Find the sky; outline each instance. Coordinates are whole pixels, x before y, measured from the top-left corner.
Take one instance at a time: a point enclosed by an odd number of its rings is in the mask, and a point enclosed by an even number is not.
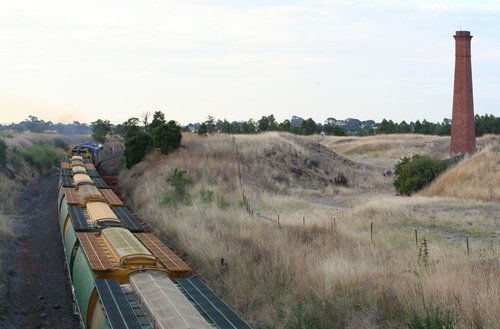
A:
[[[210,1],[182,0],[89,0],[82,2],[62,0],[30,0],[20,1],[0,0],[0,123],[20,122],[30,115],[55,122],[91,122],[101,118],[117,123],[160,110],[171,120],[184,124],[204,121],[210,116],[231,121],[256,119],[273,113],[279,122],[296,115],[323,123],[327,117],[402,121],[429,120],[435,122],[451,117],[455,46],[453,36],[457,30],[472,31],[472,63],[475,113],[500,116],[500,1],[418,0],[400,1],[378,0],[365,1],[335,0],[297,1],[231,0]]]

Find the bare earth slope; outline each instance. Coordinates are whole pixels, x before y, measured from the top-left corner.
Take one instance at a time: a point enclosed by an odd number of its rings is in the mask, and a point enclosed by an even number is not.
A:
[[[24,189],[18,200],[18,214],[14,221],[15,234],[19,238],[11,243],[6,255],[7,270],[12,274],[8,278],[6,299],[8,303],[6,322],[0,322],[0,327],[9,329],[26,328],[76,329],[80,327],[77,317],[73,315],[73,304],[71,289],[66,271],[63,249],[59,229],[57,211],[57,188],[58,176],[54,174],[47,177],[41,177]]]

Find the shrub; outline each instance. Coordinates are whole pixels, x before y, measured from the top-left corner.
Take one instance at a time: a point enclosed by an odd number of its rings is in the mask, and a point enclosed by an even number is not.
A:
[[[225,210],[229,208],[231,204],[229,204],[231,203],[227,200],[222,196],[218,198],[217,203],[219,208],[223,210]]]
[[[173,173],[167,178],[167,182],[171,184],[170,185],[174,187],[174,189],[176,197],[181,198],[179,199],[185,198],[188,194],[186,190],[187,186],[191,184],[193,180],[189,176],[186,171],[175,169]]]
[[[125,150],[124,154],[126,163],[126,167],[130,169],[132,167],[143,159],[147,152],[152,148],[153,142],[151,136],[139,130],[137,133],[126,140],[125,145]]]
[[[340,172],[339,171],[337,175],[334,179],[334,181],[335,185],[344,186],[348,187],[349,183],[348,179],[344,173]]]
[[[427,156],[415,155],[411,158],[407,157],[402,158],[400,162],[395,167],[394,175],[396,176],[394,183],[397,192],[401,195],[409,195],[420,190],[431,182],[443,172],[447,169],[447,160],[439,160],[433,159]]]
[[[52,167],[57,164],[59,160],[59,156],[55,147],[51,145],[45,145],[37,144],[28,147],[20,152],[27,162],[35,168],[43,175],[49,174]]]
[[[67,142],[63,139],[59,137],[57,137],[52,140],[52,144],[56,147],[61,149],[65,151],[69,150],[69,146]]]
[[[409,319],[408,326],[409,329],[451,329],[455,328],[455,321],[453,315],[450,311],[442,311],[440,307],[436,306],[437,307],[429,307],[426,311],[425,315],[420,315],[415,312],[411,314]]]
[[[0,167],[1,167],[5,166],[7,159],[7,147],[6,143],[2,140],[0,140]]]
[[[192,180],[189,176],[186,171],[175,169],[174,172],[167,177],[167,181],[174,189],[174,193],[165,195],[162,200],[162,205],[166,207],[176,207],[179,205],[189,205],[191,202],[190,196],[187,191],[187,187],[192,184]],[[207,193],[200,193],[200,198],[206,197],[210,197],[211,191],[207,191]]]
[[[210,190],[208,190],[202,189],[200,192],[200,201],[205,205],[209,205],[213,203],[215,199],[214,192]]]

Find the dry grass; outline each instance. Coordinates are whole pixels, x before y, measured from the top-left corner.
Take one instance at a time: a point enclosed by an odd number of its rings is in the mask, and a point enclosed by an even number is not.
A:
[[[421,194],[427,196],[441,196],[488,201],[493,201],[500,202],[500,143],[495,146],[491,145],[471,157],[466,159],[453,168],[447,171],[422,192]]]
[[[449,150],[450,138],[446,137],[408,134],[398,134],[396,135],[378,135],[367,137],[356,137],[352,136],[346,137],[330,136],[319,139],[320,142],[339,153],[354,159],[387,168],[392,168],[403,156],[411,156],[415,154],[423,154],[442,159],[449,155]]]
[[[411,156],[415,154],[427,155],[437,159],[444,159],[449,157],[450,136],[435,136],[411,134],[392,134],[390,135],[378,135],[366,137],[347,136],[347,137],[334,136],[320,137],[310,137],[314,140],[345,156],[357,161],[361,161],[378,166],[386,168],[391,168],[404,156]],[[495,143],[500,143],[500,137],[493,135],[486,135],[477,139],[477,145],[480,149]]]
[[[409,198],[395,197],[385,182],[379,183],[379,171],[364,168],[368,174],[350,187],[337,187],[327,183],[318,189],[318,182],[326,178],[323,164],[310,170],[302,163],[303,174],[299,176],[284,172],[287,182],[275,178],[281,152],[287,149],[301,159],[315,157],[310,148],[310,140],[275,134],[237,137],[242,173],[242,186],[239,181],[237,155],[232,139],[227,136],[200,137],[186,133],[181,149],[168,156],[155,154],[121,176],[122,186],[134,209],[175,247],[188,255],[188,260],[209,283],[256,328],[405,328],[412,313],[424,315],[428,309],[439,307],[453,316],[456,328],[498,328],[500,323],[500,278],[498,237],[500,224],[500,208],[499,204],[435,197],[431,198],[420,196]],[[186,188],[191,197],[190,202],[164,207],[165,198],[175,193],[166,179],[175,169],[185,170],[194,182]],[[425,266],[418,254],[414,234],[416,228],[419,233],[419,244],[425,236],[428,243],[429,255]],[[255,213],[275,220],[280,213],[280,226],[264,218],[250,217],[242,202],[243,189]],[[365,172],[355,163],[342,166],[343,160],[334,164],[340,169],[356,173]],[[219,265],[222,257],[229,263],[228,271],[222,274]],[[390,161],[381,156],[373,161],[363,154],[370,163]],[[207,191],[213,191],[213,202],[202,197]],[[470,240],[470,256],[466,255],[465,238]],[[370,239],[370,223],[374,223],[374,236]],[[431,137],[429,143],[443,143],[437,138]],[[288,164],[289,158],[285,157],[280,161]],[[327,158],[336,161],[329,153]]]

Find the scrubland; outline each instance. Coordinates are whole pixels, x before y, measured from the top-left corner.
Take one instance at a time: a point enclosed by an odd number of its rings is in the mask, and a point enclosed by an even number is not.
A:
[[[447,172],[423,193],[412,197],[397,197],[392,187],[392,178],[382,176],[382,169],[391,167],[402,156],[417,153],[446,158],[450,140],[443,137],[399,135],[358,138],[346,137],[297,137],[284,134],[272,133],[254,136],[208,136],[184,135],[181,148],[168,156],[153,153],[131,170],[122,172],[120,179],[122,190],[135,212],[154,227],[169,245],[185,254],[188,261],[211,286],[255,328],[500,328],[500,264],[499,260],[500,208],[497,198],[476,197],[498,181],[498,151],[496,138],[486,136],[477,142],[484,149]],[[453,181],[471,182],[475,187],[453,195],[443,189]],[[341,172],[348,178],[348,186],[335,185],[335,177]],[[172,174],[177,170],[184,179],[172,185]],[[491,172],[487,175],[475,175],[470,172],[486,168]],[[227,266],[221,267],[221,257]]]

